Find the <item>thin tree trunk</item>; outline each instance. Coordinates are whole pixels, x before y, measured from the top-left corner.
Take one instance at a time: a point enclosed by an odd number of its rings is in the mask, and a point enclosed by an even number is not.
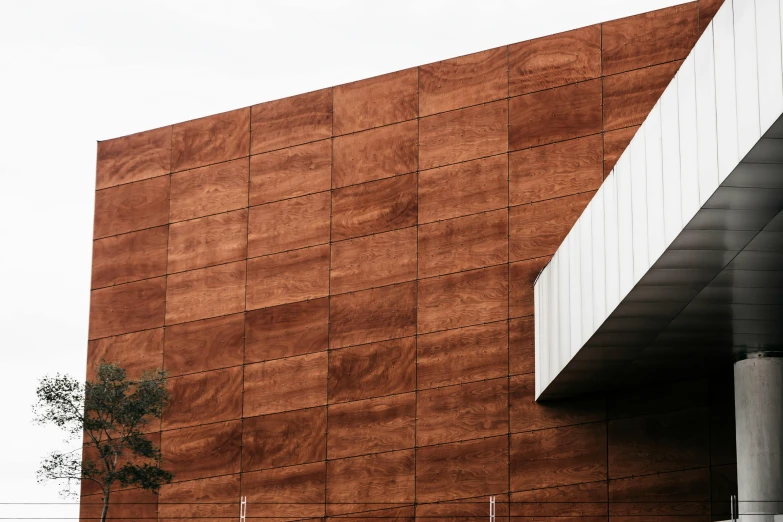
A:
[[[106,522],[106,518],[108,510],[109,505],[110,487],[110,485],[107,489],[107,491],[104,496],[104,500],[101,517],[100,522]]]

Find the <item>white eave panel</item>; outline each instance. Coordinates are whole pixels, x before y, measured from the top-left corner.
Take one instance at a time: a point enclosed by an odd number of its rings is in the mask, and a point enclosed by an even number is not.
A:
[[[646,124],[642,124],[628,148],[630,152],[630,172],[632,219],[633,274],[632,284],[635,285],[648,270],[650,266],[648,252],[647,204],[646,155]]]
[[[592,263],[593,301],[592,305],[593,313],[593,325],[589,335],[599,328],[606,318],[606,266],[605,257],[606,253],[605,242],[605,230],[604,201],[605,189],[603,185],[597,192],[593,199],[592,210],[592,252],[593,256]]]
[[[738,134],[739,157],[744,157],[760,138],[758,64],[756,41],[756,13],[754,0],[733,0],[734,31],[735,41],[735,66],[736,70]]]
[[[579,229],[575,226],[568,234],[563,244],[565,245],[564,251],[569,257],[569,274],[573,283],[570,287],[570,303],[571,307],[570,316],[570,335],[571,345],[569,350],[569,354],[576,353],[582,346],[580,342],[582,320],[581,315],[582,310],[581,303],[581,284],[580,280],[581,276],[580,267]]]
[[[661,139],[663,179],[663,219],[665,246],[667,248],[682,230],[681,190],[680,177],[680,164],[678,98],[678,84],[676,76],[671,84],[666,88],[661,98]]]
[[[633,256],[633,220],[632,205],[630,159],[629,149],[626,150],[617,162],[614,173],[616,179],[617,197],[618,228],[619,292],[619,300],[623,299],[630,291],[634,285],[633,274],[634,261]]]
[[[781,62],[781,49],[780,0],[755,0],[757,41],[759,90],[760,126],[760,133],[764,134],[775,121],[774,115],[783,112],[783,70]]]
[[[716,96],[716,105],[719,181],[721,182],[729,175],[740,159],[738,153],[737,122],[737,107],[735,77],[734,35],[732,3],[728,1],[725,8],[719,10],[712,22],[713,30],[713,42],[715,58]]]
[[[593,259],[592,252],[593,247],[592,226],[592,211],[593,205],[588,205],[583,212],[577,223],[580,234],[580,247],[581,297],[582,316],[580,338],[580,348],[587,341],[594,331],[593,316],[594,311],[593,306],[593,290],[592,263]]]
[[[618,233],[618,212],[616,182],[617,177],[613,170],[600,188],[603,192],[605,239],[605,265],[606,315],[612,312],[620,302],[620,279]]]
[[[694,48],[696,79],[696,89],[698,93],[696,100],[698,152],[699,208],[712,196],[718,186],[718,160],[716,118],[715,85],[715,65],[713,43],[713,27],[711,23],[705,31]]]
[[[692,52],[684,61],[677,75],[679,134],[681,196],[682,222],[685,226],[693,217],[699,209],[698,150],[696,104],[695,58]]]
[[[648,263],[649,267],[653,265],[664,251],[665,245],[663,186],[663,165],[661,135],[661,104],[659,100],[652,109],[645,123],[645,139],[647,215]]]

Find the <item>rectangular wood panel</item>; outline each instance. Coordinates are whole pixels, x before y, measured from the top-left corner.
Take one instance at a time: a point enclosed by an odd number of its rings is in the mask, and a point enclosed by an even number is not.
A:
[[[255,105],[251,109],[251,126],[252,130],[251,153],[255,154],[332,137],[332,89],[328,88],[291,97]]]
[[[329,191],[257,206],[250,208],[248,228],[248,256],[253,257],[311,246],[329,242],[330,216],[331,201]]]
[[[246,306],[248,310],[323,297],[328,294],[329,278],[329,244],[251,259],[247,263],[248,269]]]
[[[250,108],[243,108],[174,125],[172,136],[172,171],[176,172],[244,157],[249,156],[250,132]]]
[[[243,208],[248,205],[248,162],[246,158],[235,160],[199,168],[188,171],[176,173],[171,176],[171,198],[170,221],[175,222]]]
[[[321,352],[301,356],[258,363],[245,366],[244,379],[244,403],[243,416],[253,416],[312,407],[326,404],[327,388],[327,353]]]
[[[302,464],[324,460],[326,456],[326,407],[318,407],[267,415],[245,418],[243,425],[243,437],[242,468],[243,472],[269,468]]]
[[[696,520],[710,514],[710,468],[704,468],[613,480],[609,481],[609,497],[610,515],[615,516],[633,517],[648,516],[658,516],[665,517],[686,515],[691,519]]]
[[[248,214],[246,209],[171,224],[169,228],[168,253],[168,272],[172,273],[243,260],[247,257],[247,230]]]
[[[166,325],[241,312],[244,308],[245,300],[246,261],[238,262],[169,275],[166,288]]]
[[[236,419],[242,417],[242,367],[235,367],[192,374],[171,378],[168,382],[170,397],[169,408],[164,414],[161,427],[165,430],[201,424],[205,424]]]
[[[271,307],[247,312],[245,326],[246,343],[245,362],[247,363],[313,353],[328,350],[328,331],[329,303],[327,298],[313,300]]]
[[[166,278],[160,277],[92,291],[90,295],[90,307],[89,338],[94,339],[159,327],[163,326],[166,301]]]
[[[215,424],[165,431],[161,435],[161,451],[167,469],[173,473],[175,482],[239,473],[240,469],[241,439],[241,420],[234,420]]]
[[[245,330],[243,313],[226,316],[180,324],[167,327],[163,358],[166,371],[174,375],[205,371],[242,364]]]
[[[676,61],[603,78],[604,114],[604,127],[606,131],[632,126],[640,125],[645,119],[681,65],[682,61]]]
[[[510,375],[531,373],[535,371],[535,349],[534,345],[535,335],[534,317],[530,316],[509,320],[509,371]],[[512,304],[510,304],[510,316],[514,317],[517,312]],[[511,284],[513,289],[515,279],[513,269],[511,275]]]
[[[579,517],[579,520],[586,520],[590,522],[605,520],[608,514],[608,502],[607,481],[578,484],[511,493],[511,517]]]
[[[535,280],[550,260],[548,256],[523,261],[510,264],[509,269],[510,285],[509,296],[509,317],[516,317],[531,316],[534,312],[534,288]]]
[[[87,366],[87,380],[94,380],[97,375],[97,366],[103,361],[110,363],[115,363],[124,368],[129,378],[134,379],[138,378],[143,371],[163,368],[163,343],[164,333],[162,328],[148,330],[90,341],[88,345]]]
[[[329,460],[327,467],[327,503],[379,503],[383,502],[394,503],[412,502],[414,498],[414,467],[415,463],[413,450],[403,450],[345,459]],[[337,512],[341,509],[339,505],[333,507]]]
[[[323,461],[304,465],[243,473],[242,480],[241,494],[247,497],[248,506],[263,506],[263,517],[287,517],[282,520],[301,519],[323,516],[324,512],[326,472],[326,465]]]
[[[604,167],[604,177],[610,173],[640,126],[632,126],[603,133],[604,147],[604,157],[603,161]]]
[[[100,239],[93,242],[92,278],[91,285],[93,289],[154,277],[165,275],[166,271],[166,253],[168,234],[168,228],[163,226]]]
[[[250,162],[249,205],[257,205],[329,190],[331,185],[332,146],[331,140],[322,140],[311,143],[252,156]]]
[[[164,225],[168,222],[170,180],[168,175],[96,191],[95,198],[95,209],[93,233],[93,239]]]
[[[236,516],[236,506],[240,498],[240,474],[223,476],[163,485],[160,490],[158,512],[160,522],[185,518],[205,517],[199,522],[207,522],[211,516],[220,519]]]
[[[96,169],[96,190],[109,187],[164,175],[170,173],[171,125],[114,139],[98,142],[98,147]]]

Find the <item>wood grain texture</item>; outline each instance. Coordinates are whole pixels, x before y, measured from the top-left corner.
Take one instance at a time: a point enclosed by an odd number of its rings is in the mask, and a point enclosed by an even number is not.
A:
[[[602,135],[595,135],[514,152],[509,155],[510,195],[510,205],[516,205],[597,190],[603,181],[602,156]]]
[[[176,375],[217,369],[242,364],[244,344],[244,314],[235,314],[227,316],[174,325],[167,328],[163,357],[165,369],[171,375]]]
[[[235,420],[219,423],[167,431],[161,433],[161,448],[162,456],[168,470],[173,473],[175,482],[239,473],[240,469],[241,439],[241,420]]]
[[[414,120],[339,137],[333,139],[334,161],[332,173],[332,187],[336,188],[413,172],[418,167],[418,120]]]
[[[242,416],[242,368],[238,366],[223,369],[197,373],[172,378],[168,380],[170,397],[169,408],[164,414],[161,427],[165,430],[237,419]]]
[[[163,367],[163,328],[158,328],[139,332],[95,340],[88,342],[87,367],[87,380],[95,380],[97,373],[97,365],[102,361],[118,364],[125,369],[129,378],[134,379],[139,377],[144,370],[159,369]]]
[[[330,139],[251,156],[250,161],[250,174],[249,199],[250,205],[257,205],[329,190],[331,186],[332,144]]]
[[[508,327],[505,321],[418,336],[417,351],[417,389],[424,389],[461,383],[496,378],[507,374],[508,364]]]
[[[245,352],[245,363],[255,362],[324,351],[328,349],[328,331],[329,303],[327,298],[313,300],[283,305],[247,312],[245,324],[246,345]]]
[[[332,89],[328,88],[291,97],[255,105],[251,109],[251,125],[252,131],[251,154],[255,154],[332,137]]]
[[[172,171],[176,172],[248,156],[250,140],[250,108],[243,108],[174,125],[172,135]]]
[[[416,338],[408,338],[358,346],[332,351],[329,360],[329,372],[328,395],[330,404],[340,402],[361,400],[369,398],[413,391],[416,385]]]
[[[416,448],[416,497],[419,502],[434,502],[444,500],[474,497],[505,492],[508,488],[508,470],[509,456],[507,435],[479,440],[435,446]]]
[[[405,175],[337,189],[332,192],[332,240],[336,241],[353,237],[383,232],[415,225],[417,218],[417,173]]]
[[[118,470],[127,463],[131,463],[139,465],[148,464],[152,464],[152,460],[135,454],[126,450],[123,454],[118,456],[117,463]],[[103,492],[98,484],[92,481],[84,481],[80,486],[80,494],[85,495],[90,495]],[[91,444],[85,444],[82,448],[82,459],[100,460],[100,454],[97,448]],[[148,432],[146,434],[151,443],[156,447],[160,447],[160,431]],[[122,485],[118,480],[112,484],[111,488],[112,492],[122,490],[131,490],[133,489]],[[158,425],[157,430],[160,430]]]
[[[166,271],[166,253],[168,234],[167,226],[163,226],[100,239],[93,242],[93,251],[91,289],[94,289],[164,275]]]
[[[418,234],[418,275],[423,278],[500,264],[508,262],[508,213],[505,209],[421,225]]]
[[[240,500],[240,474],[234,474],[218,477],[163,485],[160,490],[160,503],[158,507],[158,517],[161,522],[186,518],[195,518],[200,522],[208,522],[213,517],[218,519],[236,516],[236,506]]]
[[[168,272],[172,273],[243,260],[247,257],[247,233],[248,213],[246,209],[171,224],[169,228],[168,251]]]
[[[166,325],[236,313],[244,310],[245,300],[246,261],[240,261],[234,263],[226,264],[175,274],[169,275],[166,290]]]
[[[610,515],[615,516],[635,517],[644,516],[669,517],[674,516],[687,517],[694,520],[698,515],[710,515],[710,468],[705,468],[613,480],[609,481],[609,497]]]
[[[247,263],[248,270],[246,306],[248,310],[324,297],[328,294],[329,278],[329,244],[251,259]]]
[[[511,517],[573,517],[586,518],[591,522],[597,522],[597,520],[605,520],[608,515],[608,489],[606,481],[596,482],[518,492],[511,492]]]
[[[97,191],[95,195],[95,209],[93,233],[93,239],[164,225],[168,222],[169,204],[169,176],[159,177]]]
[[[720,7],[724,4],[724,0],[699,0],[699,35],[701,35],[712,20]]]
[[[604,127],[606,131],[632,126],[640,125],[644,120],[676,73],[682,62],[676,61],[603,78],[604,104]]]
[[[508,92],[507,48],[506,46],[424,65],[419,68],[420,115],[424,116],[505,98]]]
[[[424,223],[502,208],[508,205],[508,158],[504,155],[500,155],[419,172],[419,222]]]
[[[328,413],[329,421],[328,453],[331,460],[359,455],[411,448],[415,446],[414,429],[416,418],[416,397],[413,392],[401,395],[330,405]]]
[[[441,501],[430,503],[423,503],[416,506],[416,514],[419,519],[426,520],[433,520],[439,522],[479,522],[486,519],[490,499],[489,495],[464,499]],[[495,499],[495,513],[496,519],[503,520],[508,518],[508,494],[492,495]]]
[[[334,87],[334,133],[338,135],[416,118],[418,114],[418,67],[404,70]]]
[[[171,176],[171,198],[170,221],[175,222],[238,209],[246,207],[248,200],[248,163],[246,158],[235,160],[199,168],[188,171],[176,173]]]
[[[139,520],[157,520],[158,496],[149,491],[134,489],[129,489],[111,493],[109,508],[106,519],[108,521]],[[101,495],[84,496],[81,500],[80,520],[88,521],[93,520],[100,520],[103,500]]]
[[[499,435],[508,433],[509,426],[508,391],[508,380],[504,377],[498,379],[420,391],[417,393],[416,406],[417,421],[416,426],[416,446],[426,446]]]
[[[326,465],[323,461],[303,465],[244,473],[242,477],[241,495],[246,496],[249,505],[263,506],[263,516],[272,520],[296,520],[323,516],[324,512],[326,473]],[[276,519],[270,517],[282,517]]]
[[[509,81],[509,96],[515,96],[596,78],[601,75],[601,58],[600,54],[601,30],[599,24],[510,45],[508,53]]]
[[[243,441],[242,468],[243,472],[276,467],[296,465],[325,460],[326,454],[326,426],[327,418],[326,407],[320,407],[246,418],[243,424]]]
[[[588,424],[550,429],[510,435],[510,451],[511,487],[512,491],[519,491],[603,480],[607,478],[606,423]]]
[[[509,209],[510,231],[510,261],[529,259],[552,255],[560,245],[567,234],[593,196],[593,192],[580,194],[513,207]]]
[[[248,231],[248,255],[253,257],[306,247],[329,242],[330,218],[330,192],[314,194],[253,207],[250,208]]]
[[[333,243],[331,251],[330,290],[332,295],[412,280],[416,278],[416,267],[417,231],[416,227],[412,227]]]
[[[512,319],[509,322],[509,372],[511,375],[533,373],[535,368],[535,329],[534,318],[531,316]],[[516,311],[512,302],[510,302],[510,316],[514,318]],[[511,272],[511,288],[514,288],[515,275],[513,269]]]
[[[509,297],[509,316],[513,318],[518,317],[531,316],[534,312],[534,284],[537,277],[552,258],[548,256],[546,257],[536,258],[510,264],[509,269],[510,284]]]
[[[605,178],[610,173],[634,136],[640,126],[633,126],[603,133],[604,147],[603,170]]]
[[[416,284],[412,282],[334,296],[330,300],[330,348],[335,348],[409,336],[416,334]]]
[[[419,169],[427,169],[507,152],[508,148],[508,101],[502,100],[473,107],[426,117],[419,120],[419,148],[420,152]]]
[[[657,473],[709,466],[709,433],[707,408],[696,408],[667,413],[613,420],[609,422],[609,475],[612,479],[635,475]]]
[[[159,327],[163,326],[166,301],[166,278],[161,277],[91,291],[90,297],[89,339],[94,339]]]
[[[414,476],[415,462],[413,449],[329,461],[327,467],[327,503],[358,503],[383,502],[394,503],[413,502],[415,493],[414,486]],[[334,506],[338,511],[341,506]]]
[[[535,376],[530,373],[523,375],[518,375],[510,378],[509,400],[510,408],[510,424],[512,433],[558,427],[606,420],[606,400],[604,395],[598,394],[582,396],[571,399],[536,403],[535,398]]]
[[[245,366],[244,381],[244,416],[254,416],[312,407],[326,404],[327,388],[327,353],[322,352],[306,355],[258,363]]]
[[[602,28],[602,66],[604,75],[609,75],[671,61],[684,59],[693,48],[698,37],[699,19],[699,6],[697,1],[683,4],[603,23]]]
[[[515,97],[509,100],[509,150],[516,150],[598,133],[602,132],[602,101],[601,80],[597,79]]]
[[[418,332],[423,333],[501,320],[508,318],[508,266],[502,265],[494,267],[437,277],[420,281],[418,285]]]
[[[170,172],[171,139],[172,127],[168,126],[114,139],[98,142],[96,173],[96,190],[140,180],[166,175]]]

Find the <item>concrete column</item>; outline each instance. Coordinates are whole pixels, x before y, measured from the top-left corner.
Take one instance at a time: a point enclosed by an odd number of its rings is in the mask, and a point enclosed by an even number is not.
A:
[[[739,512],[743,522],[773,522],[775,514],[783,513],[783,425],[783,358],[780,353],[770,354],[751,354],[734,364],[734,384],[736,427],[738,489]]]

